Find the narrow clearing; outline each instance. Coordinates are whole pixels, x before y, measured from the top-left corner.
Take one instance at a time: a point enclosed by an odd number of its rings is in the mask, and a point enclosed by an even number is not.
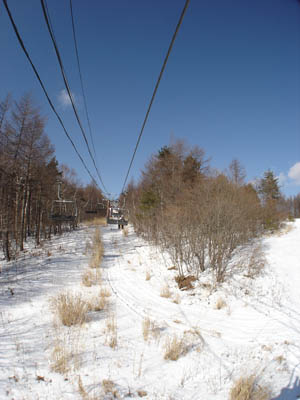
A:
[[[263,247],[267,261],[263,273],[254,279],[245,276],[243,272],[234,275],[215,291],[208,284],[208,275],[190,290],[180,291],[174,279],[177,273],[168,257],[136,236],[131,227],[126,235],[114,227],[102,227],[103,253],[101,287],[110,290],[109,305],[105,310],[89,312],[89,321],[80,327],[64,327],[54,321],[54,316],[50,306],[50,299],[65,291],[80,294],[86,301],[99,293],[99,286],[85,287],[82,283],[82,275],[88,267],[93,228],[82,228],[54,239],[38,249],[32,248],[18,262],[2,263],[0,278],[0,399],[100,399],[123,398],[219,400],[228,399],[230,389],[237,378],[254,373],[260,377],[261,383],[271,386],[274,400],[293,400],[300,394],[300,295],[300,220],[296,220],[284,233],[264,238]],[[50,370],[58,348],[64,349],[69,371],[63,374]],[[166,359],[166,343],[174,341],[175,334],[180,347],[177,361]]]

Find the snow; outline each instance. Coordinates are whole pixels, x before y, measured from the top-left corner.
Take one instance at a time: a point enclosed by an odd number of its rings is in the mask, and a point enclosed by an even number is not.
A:
[[[84,287],[81,282],[83,272],[88,268],[93,227],[84,227],[55,238],[38,248],[29,245],[25,254],[17,261],[1,262],[0,289],[0,399],[82,399],[139,398],[144,394],[147,399],[209,399],[221,400],[228,399],[230,389],[237,378],[254,373],[260,377],[260,383],[271,387],[274,400],[291,400],[300,395],[300,245],[300,220],[295,220],[284,232],[263,238],[263,248],[267,262],[263,273],[253,280],[241,271],[229,277],[227,281],[214,291],[208,286],[209,276],[205,272],[193,290],[180,291],[174,279],[176,273],[168,256],[136,236],[131,226],[126,237],[116,226],[103,227],[102,232],[105,254],[101,265],[103,285],[111,291],[108,310],[89,313],[89,321],[80,327],[62,327],[55,319],[49,301],[61,292],[81,293],[82,298],[89,299],[100,291],[98,286]],[[59,344],[72,354],[71,370],[64,374],[54,372],[51,368],[53,350]],[[166,341],[176,335],[178,339],[184,338],[184,353],[175,361],[164,359]],[[110,347],[108,325],[113,317],[116,324],[116,348]],[[152,323],[152,330],[147,341],[144,340],[142,327],[148,317]],[[162,297],[160,292],[168,286],[170,297]],[[114,390],[108,391],[109,381],[113,382]],[[220,299],[224,302],[219,310],[216,305]],[[79,387],[79,381],[85,393]]]

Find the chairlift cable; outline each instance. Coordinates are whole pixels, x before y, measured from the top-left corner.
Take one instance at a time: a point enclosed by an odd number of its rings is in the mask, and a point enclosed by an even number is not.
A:
[[[184,16],[190,1],[191,0],[186,0],[185,4],[178,22],[174,33],[171,41],[160,72],[147,110],[142,126],[141,130],[138,137],[134,151],[132,156],[126,176],[123,185],[121,193],[123,193],[125,188],[126,183],[135,157],[137,149],[139,145],[145,126],[155,97],[164,71],[170,54],[174,43],[182,22]]]
[[[72,94],[70,88],[64,68],[60,54],[53,32],[51,28],[50,19],[47,13],[44,0],[40,0],[42,8],[45,21],[53,44],[58,61],[63,79],[64,83],[70,99],[75,116],[81,131],[89,153],[96,171],[98,177],[106,193],[107,192],[96,164],[93,156],[91,152],[89,144],[84,130],[77,111]]]
[[[83,98],[86,117],[89,129],[91,140],[92,145],[95,157],[97,160],[97,157],[94,142],[93,137],[90,120],[87,105],[86,97],[83,82],[81,69],[80,64],[79,55],[76,36],[75,26],[74,17],[73,13],[72,0],[70,0],[70,9],[72,25],[72,29],[74,42],[76,56],[79,74],[81,86],[81,89]]]
[[[84,161],[81,155],[77,149],[76,146],[68,132],[61,118],[53,104],[44,85],[36,68],[26,48],[18,30],[11,13],[7,3],[7,0],[3,0],[3,2],[17,38],[20,45],[34,72],[44,93],[51,108],[55,114],[59,122],[62,127],[65,134],[69,140],[76,153],[88,174],[94,183],[97,185],[95,179],[92,175],[90,171]]]

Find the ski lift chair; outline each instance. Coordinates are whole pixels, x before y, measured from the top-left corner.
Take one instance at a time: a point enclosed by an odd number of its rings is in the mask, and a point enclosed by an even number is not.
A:
[[[121,225],[127,225],[128,223],[129,222],[125,219],[123,214],[124,214],[122,209],[114,207],[110,207],[108,210],[107,219],[107,224],[116,224],[120,226]]]
[[[51,210],[50,219],[55,222],[73,222],[76,220],[77,216],[77,209],[76,202],[72,200],[65,200],[59,199],[61,200],[53,200]]]

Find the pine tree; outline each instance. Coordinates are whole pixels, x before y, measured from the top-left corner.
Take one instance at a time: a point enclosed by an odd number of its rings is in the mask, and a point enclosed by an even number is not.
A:
[[[259,181],[258,190],[259,193],[262,197],[263,201],[267,202],[271,200],[278,200],[281,196],[278,182],[278,178],[275,177],[273,171],[269,170],[268,170],[264,173],[264,177]]]

